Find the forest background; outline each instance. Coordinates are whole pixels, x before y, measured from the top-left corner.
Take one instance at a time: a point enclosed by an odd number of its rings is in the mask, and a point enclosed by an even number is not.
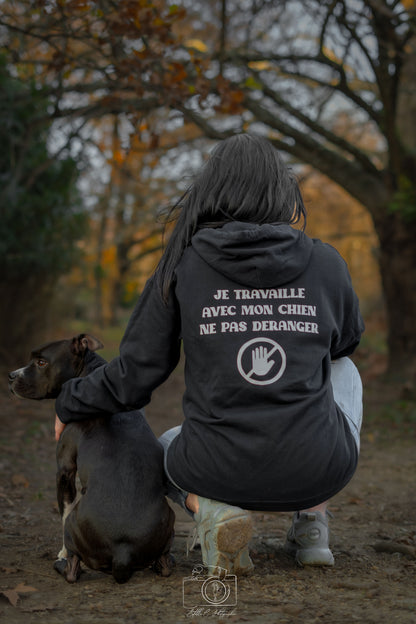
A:
[[[76,586],[62,582],[51,567],[63,540],[55,499],[54,401],[24,401],[9,395],[6,373],[25,364],[33,346],[88,331],[104,342],[103,357],[115,356],[127,321],[147,279],[155,268],[170,230],[164,219],[218,140],[240,131],[265,135],[283,154],[300,179],[308,214],[306,232],[334,245],[347,261],[367,328],[354,357],[364,381],[365,406],[359,467],[353,480],[332,503],[331,532],[336,565],[331,571],[298,569],[283,550],[290,515],[257,513],[251,551],[256,573],[239,584],[238,612],[229,621],[304,624],[354,622],[411,624],[415,621],[416,503],[414,498],[416,411],[416,0],[0,0],[0,437],[0,531],[1,553],[0,617],[11,624],[34,622],[189,622],[182,603],[182,582],[200,557],[198,550],[187,556],[190,517],[177,507],[174,552],[178,567],[169,579],[157,579],[150,570],[137,571],[130,582],[116,590],[108,576],[86,570]],[[156,436],[182,421],[183,363],[154,394],[145,414]]]
[[[407,397],[414,398],[416,289],[416,161],[415,2],[390,0],[299,1],[253,0],[191,1],[113,0],[20,0],[1,2],[0,111],[0,174],[2,179],[0,238],[0,341],[3,363],[20,365],[34,344],[85,329],[97,333],[109,346],[113,356],[132,307],[161,255],[165,238],[163,214],[176,202],[217,141],[236,132],[255,132],[268,137],[285,156],[300,178],[308,214],[307,233],[333,244],[347,261],[368,327],[358,357],[362,368],[372,376],[388,372]]]

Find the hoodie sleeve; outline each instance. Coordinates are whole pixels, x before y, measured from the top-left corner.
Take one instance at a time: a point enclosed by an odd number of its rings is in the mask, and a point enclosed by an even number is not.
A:
[[[162,383],[176,367],[180,356],[180,317],[177,302],[172,288],[168,302],[164,303],[154,277],[148,281],[131,317],[120,346],[120,355],[107,364],[101,366],[85,377],[73,379],[64,384],[56,402],[56,412],[63,423],[114,414],[118,412],[141,408],[150,401],[152,391]]]
[[[363,320],[360,311],[358,298],[353,288],[350,275],[345,261],[342,258],[340,265],[341,270],[338,276],[338,289],[341,284],[343,285],[339,296],[337,296],[338,311],[336,329],[333,333],[330,352],[331,359],[335,360],[352,354],[360,342],[361,336],[365,329]],[[337,291],[335,283],[332,290]]]
[[[353,313],[351,314],[349,323],[347,325],[347,331],[331,346],[331,359],[334,360],[351,355],[355,350],[359,344],[361,339],[361,335],[364,330],[364,324],[358,310],[358,315]]]

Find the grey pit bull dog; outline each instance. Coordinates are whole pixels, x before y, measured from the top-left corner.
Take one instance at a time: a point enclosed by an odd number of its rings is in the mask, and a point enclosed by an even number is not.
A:
[[[169,552],[173,536],[175,515],[165,499],[165,480],[163,466],[163,451],[140,410],[95,419],[67,424],[57,445],[57,497],[63,524],[63,546],[54,567],[69,582],[76,582],[81,572],[81,561],[91,569],[111,572],[117,583],[127,582],[135,569],[142,569],[151,565],[155,571],[163,576],[171,575],[173,560]],[[103,346],[98,340],[86,333],[71,339],[48,343],[34,350],[29,365],[9,373],[9,387],[12,393],[21,398],[37,399],[56,398],[64,382],[74,377],[84,376],[106,362],[95,351]]]

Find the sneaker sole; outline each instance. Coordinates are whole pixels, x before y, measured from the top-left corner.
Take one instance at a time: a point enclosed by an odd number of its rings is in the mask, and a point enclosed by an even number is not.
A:
[[[206,530],[201,541],[202,554],[204,563],[210,568],[210,572],[214,568],[224,568],[230,573],[241,575],[246,574],[251,571],[254,567],[248,553],[248,544],[252,535],[252,521],[250,516],[244,513],[237,516],[232,516],[217,522],[212,530]]]
[[[234,517],[224,520],[217,525],[217,546],[218,550],[230,553],[234,553],[240,550],[245,546],[247,546],[252,534],[252,525],[251,518],[245,514],[238,517]]]
[[[296,553],[295,559],[297,563],[301,566],[334,566],[334,558],[332,552],[328,549],[320,549],[314,548],[312,549],[299,549]]]

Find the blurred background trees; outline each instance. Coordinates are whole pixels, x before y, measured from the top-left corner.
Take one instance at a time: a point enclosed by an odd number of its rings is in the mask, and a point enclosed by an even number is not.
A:
[[[25,98],[33,103],[35,93],[41,93],[48,106],[40,115],[48,131],[47,158],[61,168],[76,161],[77,187],[90,228],[75,249],[76,230],[65,241],[84,262],[61,280],[67,313],[101,323],[115,323],[120,306],[129,306],[158,260],[162,243],[162,225],[157,217],[159,209],[176,199],[215,141],[235,132],[261,132],[283,151],[304,181],[304,191],[309,209],[308,232],[334,244],[348,260],[368,324],[386,312],[388,346],[391,369],[412,371],[416,361],[416,334],[413,323],[416,312],[416,188],[416,167],[415,2],[390,0],[235,0],[209,1],[100,0],[20,0],[1,4],[0,35],[8,73],[25,85]],[[75,215],[69,195],[62,192],[61,203],[67,205],[67,215]],[[10,105],[2,92],[2,109]],[[56,225],[56,238],[63,239]]]
[[[2,185],[0,200],[1,213],[0,226],[0,293],[1,358],[6,359],[11,352],[22,358],[23,354],[20,348],[28,335],[35,334],[48,326],[53,291],[59,277],[69,271],[72,265],[75,253],[74,243],[85,233],[86,217],[76,185],[79,172],[76,161],[63,152],[57,160],[49,156],[47,147],[50,125],[47,112],[49,98],[31,81],[27,83],[10,75],[4,59],[0,57],[0,88],[1,92],[0,109],[0,173]]]

